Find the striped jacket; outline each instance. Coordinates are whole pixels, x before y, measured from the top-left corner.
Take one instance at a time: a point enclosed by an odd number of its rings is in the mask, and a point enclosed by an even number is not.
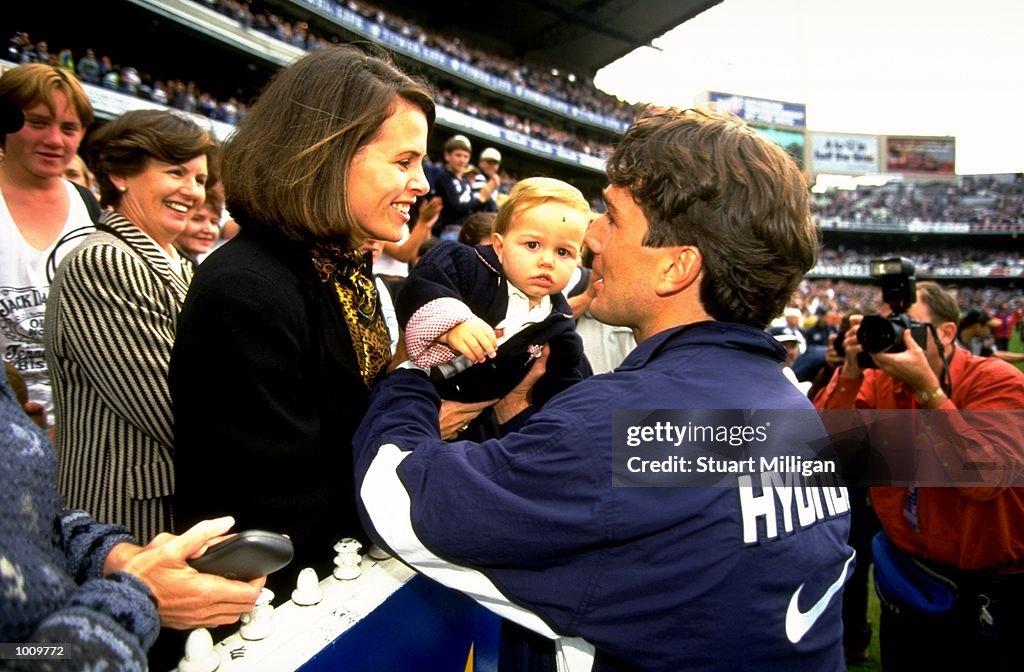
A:
[[[52,373],[59,455],[59,488],[69,507],[84,509],[101,522],[124,524],[142,542],[173,526],[170,504],[174,488],[172,408],[167,383],[167,372],[179,313],[192,276],[191,265],[186,262],[177,274],[162,250],[144,232],[116,213],[107,213],[101,223],[110,229],[93,233],[60,264],[47,301],[44,342],[47,364]]]

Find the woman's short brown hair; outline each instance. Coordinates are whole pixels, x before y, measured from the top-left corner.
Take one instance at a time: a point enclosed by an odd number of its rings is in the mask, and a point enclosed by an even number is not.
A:
[[[65,69],[41,63],[29,63],[7,70],[0,79],[0,99],[7,99],[23,110],[31,109],[41,102],[45,103],[51,113],[55,116],[60,112],[56,108],[54,93],[58,91],[64,94],[84,128],[92,123],[94,116],[93,109],[88,96],[76,78]],[[5,146],[5,135],[0,134],[0,146]]]
[[[701,304],[713,319],[762,328],[781,312],[801,279],[815,264],[820,235],[809,214],[809,190],[800,169],[785,151],[734,116],[711,110],[660,109],[649,112],[630,127],[605,166],[611,185],[627,189],[648,219],[649,230],[643,244],[650,247],[693,245],[702,253]]]
[[[102,206],[118,207],[122,195],[110,180],[110,176],[134,176],[143,172],[151,158],[170,164],[183,164],[203,154],[208,158],[207,189],[217,182],[218,143],[210,133],[184,116],[174,112],[159,110],[135,110],[126,112],[99,128],[90,138],[87,145],[87,160],[93,171],[99,186]]]
[[[347,44],[310,53],[276,75],[249,110],[246,118],[224,145],[223,170],[227,209],[241,226],[272,230],[296,241],[331,240],[349,246],[355,225],[346,188],[351,162],[357,151],[374,139],[392,112],[398,97],[423,110],[431,129],[436,111],[428,87],[396,68],[383,53],[376,57]]]

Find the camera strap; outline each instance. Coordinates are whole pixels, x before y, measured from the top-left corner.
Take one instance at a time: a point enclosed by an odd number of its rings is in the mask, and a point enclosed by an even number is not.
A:
[[[950,374],[949,363],[953,354],[953,350],[951,350],[947,358],[945,348],[939,336],[936,327],[930,322],[925,324],[930,331],[935,342],[940,359],[942,363],[942,371],[939,377],[940,386],[945,393],[947,397],[952,398],[952,388]],[[955,351],[955,344],[952,346]]]

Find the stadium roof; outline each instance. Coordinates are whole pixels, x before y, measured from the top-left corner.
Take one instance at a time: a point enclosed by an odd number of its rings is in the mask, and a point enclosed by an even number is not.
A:
[[[378,0],[375,4],[407,16],[415,15],[421,24],[443,33],[459,35],[505,55],[529,61],[554,64],[576,73],[593,77],[597,70],[656,38],[723,0],[516,0],[461,2],[452,0],[430,4],[428,10],[411,2]]]

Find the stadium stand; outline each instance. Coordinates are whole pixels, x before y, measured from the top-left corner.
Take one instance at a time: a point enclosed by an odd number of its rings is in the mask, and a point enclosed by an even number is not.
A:
[[[585,73],[571,74],[557,64],[528,63],[470,43],[459,34],[436,31],[423,21],[422,8],[396,12],[364,2],[324,0],[118,0],[113,6],[136,31],[119,31],[83,4],[69,6],[60,25],[31,3],[18,3],[7,12],[12,24],[28,32],[13,34],[6,57],[7,62],[44,58],[80,71],[86,50],[96,50],[96,86],[106,91],[188,111],[211,120],[223,135],[246,114],[246,105],[275,70],[304,52],[338,42],[372,41],[390,50],[404,66],[416,70],[437,87],[438,127],[430,146],[433,159],[440,159],[440,143],[454,131],[469,136],[477,147],[500,146],[505,190],[519,177],[547,173],[579,185],[600,210],[601,164],[620,132],[639,110],[597,90]],[[830,294],[837,310],[862,303],[871,292],[866,262],[881,256],[906,256],[915,262],[920,276],[955,286],[964,306],[994,306],[1004,301],[1024,303],[1021,292],[1024,258],[1018,236],[1024,232],[1024,180],[1018,175],[962,176],[955,181],[905,182],[814,195],[813,212],[822,230],[823,246],[817,267],[811,272],[799,305],[810,305]],[[54,45],[42,58],[28,34]],[[124,111],[118,102],[106,116]]]

